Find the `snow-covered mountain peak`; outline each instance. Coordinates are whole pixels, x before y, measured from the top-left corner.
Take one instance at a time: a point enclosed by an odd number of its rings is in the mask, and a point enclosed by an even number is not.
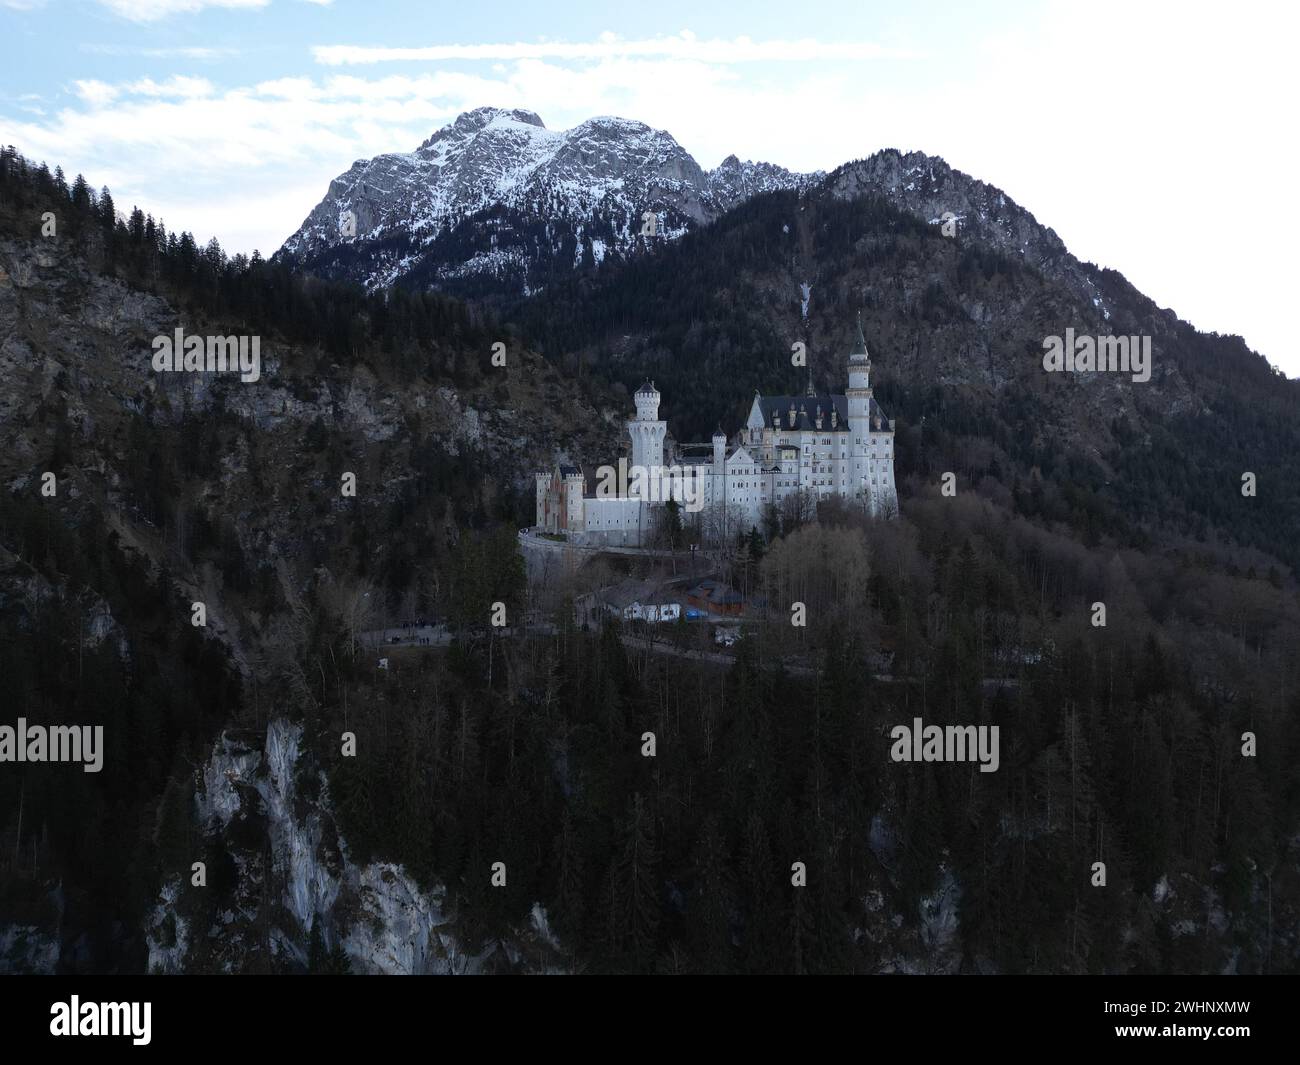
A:
[[[651,236],[670,239],[711,219],[757,192],[804,187],[812,178],[766,163],[741,163],[733,156],[709,175],[669,133],[638,121],[609,115],[590,118],[567,130],[549,130],[536,112],[483,106],[458,116],[411,152],[389,154],[358,162],[331,183],[329,191],[279,253],[321,273],[355,279],[373,287],[409,278],[436,285],[470,276],[510,277],[527,287],[526,276],[536,264],[560,255],[576,265],[625,254],[640,246],[648,213],[657,219]],[[457,229],[466,219],[483,215],[473,233]],[[522,235],[540,223],[544,233]]]

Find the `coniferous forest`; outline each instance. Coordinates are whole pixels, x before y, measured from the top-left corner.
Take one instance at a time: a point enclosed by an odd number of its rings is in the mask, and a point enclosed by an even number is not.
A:
[[[26,356],[5,407],[0,526],[0,664],[7,720],[103,724],[104,771],[8,765],[0,776],[0,967],[143,972],[190,928],[186,971],[347,972],[348,905],[321,906],[308,927],[289,909],[267,795],[245,787],[240,815],[212,831],[214,746],[238,740],[255,749],[278,718],[302,729],[293,793],[327,869],[400,866],[421,890],[435,892],[466,955],[511,943],[510,967],[601,973],[1285,973],[1300,967],[1300,600],[1297,575],[1299,393],[1238,341],[1165,322],[1157,336],[1201,408],[1159,410],[1160,396],[1103,415],[1063,393],[915,373],[938,348],[971,346],[970,300],[1029,311],[985,352],[993,379],[1065,297],[1049,278],[987,250],[957,248],[881,201],[760,196],[660,253],[578,270],[525,301],[394,288],[377,293],[223,251],[6,149],[0,157],[0,332]],[[851,314],[861,309],[879,369],[875,395],[897,423],[898,519],[874,520],[843,506],[745,531],[717,551],[718,576],[768,603],[724,662],[704,654],[686,622],[653,630],[580,617],[581,579],[539,589],[515,533],[533,521],[533,469],[561,440],[586,459],[617,446],[581,409],[625,415],[630,388],[655,375],[677,440],[703,440],[719,417],[734,431],[754,390],[799,390],[787,363],[799,307],[785,270],[821,270],[811,335],[818,387],[840,388]],[[236,385],[200,395],[146,386],[150,337],[174,324],[263,335],[280,393],[267,409],[240,404]],[[892,761],[890,728],[917,718],[1001,728],[1000,768]],[[517,451],[449,429],[444,391],[521,412]],[[376,652],[365,636],[421,618],[446,626],[446,645]],[[388,436],[357,414],[348,396],[361,389],[399,404]],[[499,338],[527,354],[503,383],[490,359]],[[238,951],[203,939],[239,910]],[[1137,330],[1152,311],[1105,278]],[[812,622],[793,633],[780,606],[798,596]],[[44,211],[60,220],[53,252],[36,235]],[[361,493],[339,497],[339,471],[358,470]],[[1260,497],[1240,496],[1241,470],[1258,474]],[[502,631],[489,622],[496,603],[521,622]],[[205,888],[188,887],[192,861],[209,869]],[[189,623],[197,599],[214,619],[203,629]],[[956,497],[939,493],[942,472],[957,472]],[[62,487],[52,499],[37,490],[46,470]],[[541,907],[548,935],[525,936]]]

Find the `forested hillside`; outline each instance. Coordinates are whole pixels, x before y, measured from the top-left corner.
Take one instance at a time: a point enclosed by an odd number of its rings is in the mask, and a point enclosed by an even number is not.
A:
[[[530,469],[537,455],[607,432],[593,416],[574,432],[552,414],[559,376],[476,309],[442,296],[375,295],[294,275],[281,266],[201,248],[138,210],[119,218],[109,194],[32,165],[9,150],[0,159],[0,355],[7,383],[0,411],[0,658],[6,683],[6,721],[103,724],[107,751],[98,775],[73,766],[8,766],[0,781],[2,951],[86,971],[145,967],[144,916],[162,881],[200,857],[200,836],[189,822],[195,784],[220,728],[248,718],[263,725],[273,712],[297,716],[321,697],[322,668],[355,660],[358,628],[417,610],[450,612],[466,568],[461,554],[521,508],[518,482],[488,471]],[[190,333],[259,333],[263,360],[261,381],[179,381],[151,369],[151,339],[180,326]],[[492,343],[509,343],[509,367],[491,366]],[[192,603],[207,605],[207,626],[191,625]],[[339,491],[345,471],[358,477],[354,498]],[[56,220],[53,235],[41,235],[46,212]],[[55,495],[42,493],[46,472],[54,475]]]
[[[1299,604],[1295,579],[1295,391],[1234,340],[1199,336],[1112,294],[1113,327],[1157,334],[1153,381],[1044,379],[1040,337],[1066,325],[1107,329],[1100,313],[1036,271],[951,239],[878,201],[762,196],[671,246],[493,313],[441,294],[371,294],[202,248],[6,152],[0,174],[0,358],[8,380],[0,424],[0,649],[8,719],[104,724],[106,767],[8,765],[0,780],[0,928],[6,969],[139,970],[162,953],[185,971],[382,969],[389,960],[355,946],[440,901],[441,933],[510,969],[609,972],[1294,972],[1300,964]],[[651,635],[576,624],[571,601],[592,575],[529,588],[514,528],[531,520],[530,472],[558,456],[615,457],[627,385],[653,374],[679,439],[737,425],[753,388],[801,389],[789,344],[807,339],[817,386],[839,388],[851,322],[863,310],[878,400],[899,422],[900,519],[875,523],[841,506],[740,539],[717,560],[721,577],[767,600],[730,663],[664,652],[692,643],[686,628]],[[150,339],[177,326],[263,336],[263,380],[177,384],[149,369]],[[1000,727],[1000,768],[892,761],[889,728],[914,718]],[[301,854],[272,830],[296,819],[313,827],[310,874],[360,868],[371,896],[408,874],[424,895],[388,918],[348,893],[299,898]],[[287,720],[303,743],[277,782],[286,810],[236,773],[235,737],[256,747]],[[448,623],[450,645],[375,654],[363,634],[424,615]],[[203,820],[224,789],[240,796],[239,816]],[[539,607],[535,627],[489,625],[494,602],[516,619]],[[801,325],[798,283],[813,286],[808,326]],[[1259,496],[1240,495],[1242,469],[1258,473]],[[205,888],[189,884],[194,860],[214,870]],[[508,340],[507,374],[490,362],[497,339]],[[789,602],[806,604],[809,626],[791,628]],[[39,235],[45,210],[59,218],[57,239]],[[955,497],[937,491],[944,470],[958,473]],[[41,495],[41,473],[56,473],[58,495]],[[339,492],[342,472],[357,473],[357,495]],[[207,604],[208,625],[191,625],[193,602]]]
[[[386,741],[337,777],[348,835],[460,884],[469,909],[507,927],[540,898],[576,963],[600,971],[817,972],[940,971],[1089,972],[1295,971],[1298,949],[1296,676],[1291,650],[1300,632],[1294,593],[1244,579],[1214,578],[1187,562],[1091,552],[973,498],[955,503],[912,499],[899,523],[864,525],[860,516],[834,512],[788,536],[813,622],[802,644],[783,615],[741,642],[735,665],[721,669],[623,645],[612,628],[498,646],[495,672],[482,645],[452,655],[449,675],[424,662],[353,695],[350,720]],[[904,765],[889,760],[888,727],[914,718],[1001,726],[1002,765],[990,775],[971,765]],[[834,535],[845,530],[870,565],[865,601],[819,596],[854,565]],[[893,650],[893,682],[874,681],[872,660],[884,645]],[[500,859],[511,869],[506,891],[493,891],[481,870]],[[1087,622],[1094,596],[1111,604],[1106,629]],[[782,668],[794,650],[816,667],[811,675]],[[1260,757],[1241,757],[1241,732],[1257,733]],[[807,863],[807,890],[791,887],[792,862]],[[1095,861],[1106,863],[1107,887],[1091,886]],[[641,756],[644,732],[656,734],[657,757]],[[1010,677],[1009,687],[988,686],[984,677]],[[781,587],[763,559],[757,571]]]
[[[941,230],[870,195],[848,200],[824,191],[762,195],[652,255],[577,276],[509,309],[544,354],[573,373],[580,366],[631,388],[652,376],[661,391],[670,433],[683,440],[706,440],[719,419],[729,433],[741,427],[754,391],[801,394],[808,371],[791,365],[791,344],[805,341],[815,387],[842,391],[856,314],[861,312],[872,358],[876,398],[898,423],[898,477],[913,478],[914,490],[953,470],[964,487],[1014,502],[1018,512],[1069,525],[1092,547],[1106,539],[1142,548],[1171,533],[1215,554],[1220,541],[1263,551],[1293,568],[1299,563],[1300,484],[1293,475],[1293,457],[1300,453],[1300,382],[1284,378],[1237,338],[1202,333],[1152,304],[1115,272],[1091,269],[1106,310],[1081,299],[1071,286],[1011,259],[981,239],[943,236]],[[1134,383],[1127,374],[1050,374],[1043,372],[1043,339],[1071,327],[1081,334],[1150,335],[1154,350],[1151,381]],[[1260,494],[1242,498],[1242,473],[1255,473]],[[806,322],[799,311],[803,283],[812,286]]]

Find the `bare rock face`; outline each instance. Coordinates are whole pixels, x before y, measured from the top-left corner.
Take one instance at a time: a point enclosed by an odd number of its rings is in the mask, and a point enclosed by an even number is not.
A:
[[[654,249],[764,193],[819,188],[846,200],[872,194],[935,225],[951,219],[961,234],[1061,281],[1109,318],[1116,298],[1096,269],[1073,258],[1057,235],[999,189],[952,168],[940,157],[888,149],[848,163],[831,173],[796,173],[772,163],[743,161],[733,154],[705,172],[669,133],[622,117],[596,117],[564,132],[549,130],[534,111],[478,108],[436,132],[414,151],[360,160],[331,183],[328,193],[276,255],[323,276],[357,281],[373,288],[394,284],[439,288],[467,296],[529,296],[565,272]],[[647,215],[654,215],[653,234],[647,232]]]
[[[713,172],[706,172],[668,133],[628,119],[598,116],[566,131],[551,131],[532,111],[480,108],[460,116],[413,151],[362,160],[332,182],[325,197],[278,253],[327,276],[356,280],[373,287],[404,281],[477,291],[494,287],[518,293],[533,288],[555,263],[576,267],[627,254],[644,243],[647,212],[655,215],[653,238],[671,239],[718,216],[758,192],[805,187],[822,175],[799,175],[769,163],[742,163],[732,155]]]
[[[801,189],[809,187],[823,177],[822,173],[797,174],[775,164],[764,162],[741,161],[733,154],[724,159],[718,167],[708,173],[709,201],[715,215],[730,210],[756,195],[790,189]]]
[[[540,903],[534,906],[531,922],[504,940],[469,946],[442,883],[422,887],[402,865],[384,861],[361,864],[353,860],[338,827],[325,775],[304,748],[303,728],[280,717],[268,723],[264,736],[223,732],[200,772],[194,811],[195,829],[210,839],[219,839],[236,872],[232,889],[212,903],[175,875],[162,885],[146,931],[150,972],[247,972],[253,959],[274,957],[277,967],[291,972],[308,964],[308,942],[314,927],[328,946],[340,946],[352,972],[371,974],[475,974],[489,970],[500,953],[514,972],[563,972],[565,968]],[[0,930],[0,950],[22,934],[23,929]]]
[[[1070,253],[1055,231],[1037,221],[1033,214],[995,187],[951,167],[941,158],[916,151],[905,153],[888,148],[840,167],[825,180],[826,189],[833,195],[849,200],[866,194],[882,197],[896,207],[937,226],[951,222],[956,236],[985,245],[1067,284],[1077,295],[1089,301],[1106,319],[1111,316],[1106,297],[1092,271]]]

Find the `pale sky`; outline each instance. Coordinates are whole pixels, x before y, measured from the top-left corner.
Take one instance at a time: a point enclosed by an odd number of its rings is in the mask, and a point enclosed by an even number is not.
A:
[[[1117,269],[1146,294],[1202,329],[1238,334],[1291,376],[1300,375],[1300,352],[1290,327],[1295,285],[1288,202],[1297,165],[1295,14],[1289,5],[1114,2],[1062,3],[688,3],[671,0],[621,14],[604,3],[535,4],[431,4],[417,0],[0,0],[5,59],[0,75],[0,141],[112,190],[120,208],[137,204],[204,242],[215,234],[229,251],[275,251],[354,159],[410,149],[464,110],[483,105],[530,108],[557,130],[601,114],[621,115],[667,130],[707,169],[731,153],[800,170],[827,169],[886,147],[922,150],[1004,190],[1058,233],[1077,257]]]

